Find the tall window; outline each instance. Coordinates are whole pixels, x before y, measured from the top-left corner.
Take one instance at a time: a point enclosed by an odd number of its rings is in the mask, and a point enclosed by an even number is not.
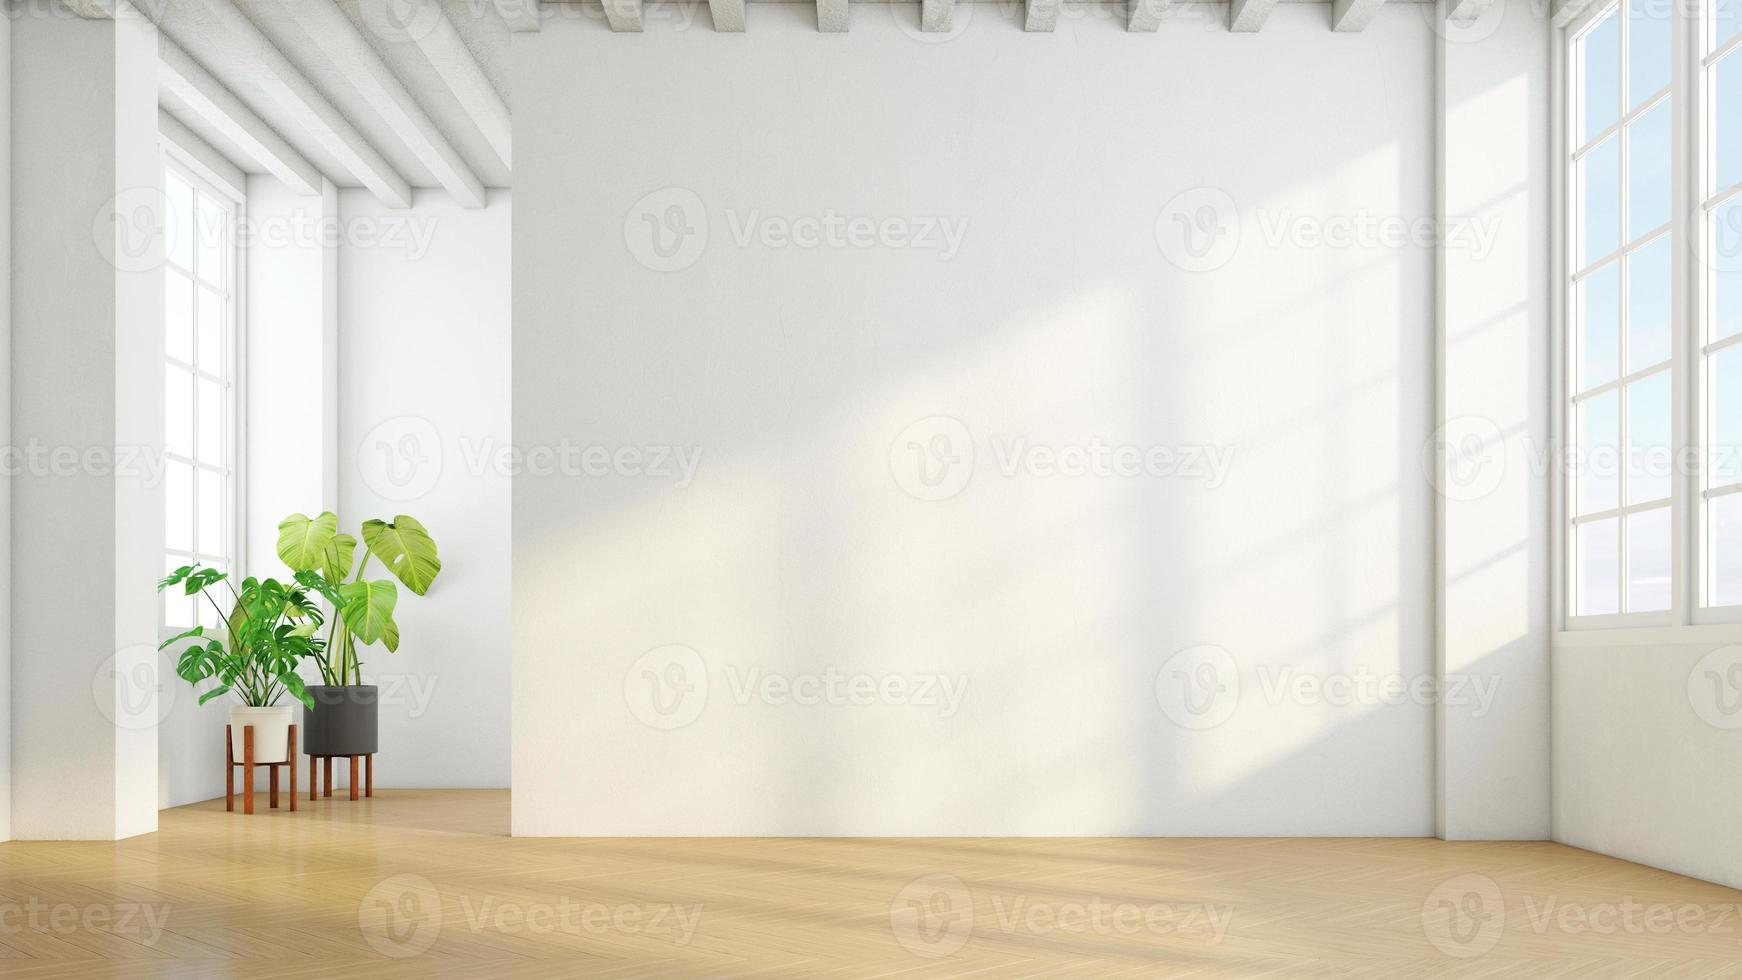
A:
[[[168,251],[165,269],[165,548],[167,569],[195,562],[228,571],[237,564],[239,542],[237,384],[239,373],[236,227],[238,204],[173,156],[166,163],[165,188],[168,201]],[[216,609],[200,608],[187,596],[165,593],[162,614],[165,629],[220,624]]]
[[[1564,485],[1565,611],[1569,625],[1675,624],[1742,619],[1742,162],[1742,0],[1610,0],[1593,4],[1566,29],[1564,54],[1565,223],[1560,254],[1565,275],[1564,435],[1572,451]]]

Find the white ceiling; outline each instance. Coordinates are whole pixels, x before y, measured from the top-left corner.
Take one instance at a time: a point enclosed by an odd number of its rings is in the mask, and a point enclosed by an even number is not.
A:
[[[360,187],[364,184],[324,142],[306,129],[296,112],[273,97],[256,38],[242,37],[212,15],[212,4],[232,4],[413,188],[438,187],[443,183],[385,116],[328,54],[334,45],[320,43],[294,13],[294,5],[331,4],[340,10],[475,176],[487,187],[508,187],[512,172],[415,39],[427,36],[437,12],[446,16],[491,88],[507,104],[510,31],[493,0],[427,0],[427,4],[402,0],[156,0],[143,6],[167,39],[179,46],[338,187]],[[267,173],[263,165],[168,89],[160,90],[162,108],[248,173]]]

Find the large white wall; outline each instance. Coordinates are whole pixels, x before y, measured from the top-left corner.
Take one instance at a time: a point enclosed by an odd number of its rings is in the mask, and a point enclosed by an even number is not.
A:
[[[1422,465],[1434,407],[1434,242],[1418,233],[1435,212],[1435,36],[1422,8],[1388,5],[1363,34],[1330,33],[1322,5],[1281,5],[1256,36],[1208,25],[1224,8],[1187,8],[1155,35],[1127,34],[1117,17],[1068,9],[1054,35],[1024,35],[1016,6],[958,4],[959,36],[919,38],[914,5],[856,5],[849,35],[818,34],[809,5],[761,5],[743,36],[650,21],[645,36],[612,36],[596,18],[556,18],[515,40],[514,435],[522,451],[573,449],[514,478],[514,832],[522,834],[1432,834],[1435,828],[1433,704],[1395,691],[1433,678],[1433,496]],[[1208,446],[1234,455],[1225,478],[1045,476],[1045,460],[1007,476],[1002,458],[1020,439],[1037,446]],[[873,217],[872,246],[781,246],[786,221]],[[955,253],[892,246],[906,221],[942,217],[967,230]],[[958,709],[904,702],[894,683],[967,683]],[[659,446],[703,453],[693,479],[647,471]],[[933,489],[912,465],[911,447],[958,460]],[[655,249],[706,219],[698,255]],[[600,471],[582,453],[631,450]]]
[[[338,512],[348,530],[368,518],[408,514],[422,522],[437,540],[444,568],[426,597],[402,591],[395,615],[403,637],[397,653],[366,647],[364,679],[381,687],[381,742],[375,780],[383,787],[506,787],[509,783],[510,477],[492,455],[510,445],[510,264],[512,197],[493,190],[483,210],[460,209],[442,192],[419,192],[408,212],[387,210],[365,191],[343,191],[339,197]]]
[[[7,138],[0,138],[0,201],[0,269],[6,272],[0,276],[0,443],[12,446],[11,423],[11,194],[11,19],[0,17],[0,130]],[[11,839],[11,626],[0,630],[0,842]],[[0,608],[10,619],[11,599],[11,478],[0,478]]]

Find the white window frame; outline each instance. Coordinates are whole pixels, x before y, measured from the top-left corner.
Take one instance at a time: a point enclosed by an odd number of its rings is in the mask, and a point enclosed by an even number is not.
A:
[[[1633,643],[1672,638],[1684,642],[1742,642],[1742,605],[1707,606],[1710,582],[1706,511],[1708,498],[1742,490],[1742,486],[1709,492],[1704,487],[1710,424],[1707,360],[1716,351],[1742,342],[1742,335],[1712,344],[1704,343],[1711,284],[1708,264],[1695,260],[1695,236],[1708,234],[1707,214],[1742,191],[1740,186],[1706,196],[1713,147],[1709,69],[1728,53],[1742,51],[1742,36],[1706,58],[1714,6],[1707,0],[1671,3],[1672,186],[1671,191],[1671,446],[1675,460],[1698,459],[1701,465],[1675,467],[1671,491],[1671,608],[1665,612],[1575,615],[1573,483],[1566,467],[1554,467],[1552,488],[1555,618],[1560,627],[1556,643],[1569,646]],[[1593,4],[1564,26],[1553,49],[1554,245],[1554,376],[1552,383],[1555,429],[1562,447],[1577,446],[1571,382],[1576,377],[1574,319],[1577,297],[1574,262],[1579,205],[1574,154],[1582,109],[1573,42],[1613,10],[1626,23],[1626,0],[1610,0]],[[1618,136],[1626,121],[1640,116],[1663,95],[1658,93],[1615,123]],[[1623,25],[1619,84],[1626,93],[1628,56]],[[1620,541],[1621,589],[1625,590],[1625,537]],[[1624,146],[1620,179],[1624,196],[1628,191]],[[1621,253],[1628,250],[1624,208]],[[1622,269],[1622,309],[1626,309],[1625,273]]]
[[[247,566],[246,447],[246,302],[247,258],[241,231],[246,227],[246,193],[167,138],[160,139],[162,169],[191,184],[197,194],[220,201],[230,210],[229,239],[223,253],[231,268],[226,311],[230,325],[224,359],[230,378],[212,379],[224,385],[228,396],[224,422],[224,439],[229,453],[230,495],[223,524],[229,554],[188,553],[170,549],[164,541],[161,551],[167,562],[170,557],[185,555],[188,562],[218,558],[227,562],[232,578],[239,578]],[[159,601],[160,635],[166,639],[195,624],[172,624],[167,621],[167,603]],[[196,516],[199,508],[197,473],[203,464],[169,455],[166,449],[165,458],[193,464],[196,475],[193,488]],[[194,249],[195,269],[181,270],[165,257],[166,272],[172,267],[197,279],[198,247]],[[211,378],[193,365],[174,362],[200,376]],[[197,421],[198,407],[196,385],[194,415]],[[172,362],[166,352],[163,364]]]

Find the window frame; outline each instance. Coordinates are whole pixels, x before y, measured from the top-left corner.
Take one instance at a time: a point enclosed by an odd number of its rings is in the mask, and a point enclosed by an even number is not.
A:
[[[1712,422],[1710,356],[1742,341],[1742,336],[1713,344],[1706,343],[1713,282],[1709,263],[1697,260],[1696,237],[1710,234],[1709,213],[1742,193],[1742,185],[1706,195],[1715,147],[1712,89],[1716,65],[1727,57],[1742,57],[1742,39],[1732,39],[1708,57],[1707,44],[1715,18],[1715,2],[1698,0],[1690,4],[1670,2],[1671,204],[1671,458],[1671,603],[1665,612],[1576,615],[1575,482],[1570,466],[1553,467],[1551,484],[1554,597],[1559,640],[1573,646],[1609,642],[1640,642],[1673,634],[1682,640],[1742,639],[1742,605],[1707,606],[1712,583],[1707,501],[1737,490],[1706,490]],[[1560,447],[1577,447],[1573,384],[1576,377],[1578,276],[1575,258],[1582,233],[1576,156],[1582,107],[1576,42],[1613,10],[1622,23],[1619,84],[1624,104],[1628,87],[1627,0],[1606,0],[1582,11],[1559,30],[1551,59],[1555,93],[1552,111],[1552,264],[1555,287],[1552,292],[1553,425]],[[1610,132],[1624,140],[1627,120],[1639,118],[1665,94],[1659,91],[1631,111],[1624,109]],[[1622,239],[1615,258],[1650,243],[1661,230],[1627,240],[1625,203],[1621,209]],[[1624,146],[1619,176],[1624,203],[1629,189]],[[1620,583],[1625,590],[1626,541],[1619,537]],[[1620,266],[1621,307],[1626,309],[1626,266]],[[1619,429],[1625,454],[1625,408]],[[1625,455],[1617,479],[1626,480]],[[1625,349],[1625,326],[1616,340]]]
[[[228,346],[222,359],[230,377],[224,383],[227,393],[222,440],[228,453],[229,487],[226,519],[222,522],[230,554],[225,556],[169,548],[167,540],[159,546],[167,564],[173,556],[192,561],[221,556],[227,562],[232,576],[241,574],[247,563],[247,456],[246,421],[247,339],[246,312],[247,252],[244,239],[246,224],[246,192],[201,163],[198,159],[165,136],[160,138],[161,170],[166,175],[172,172],[195,189],[196,215],[200,196],[220,202],[228,210],[228,240],[222,251],[230,269],[225,310],[229,324],[226,339]],[[160,599],[158,613],[160,636],[167,639],[196,624],[170,624],[167,603]],[[197,275],[198,249],[195,245],[195,269],[183,270],[165,254],[163,274],[167,277],[171,270],[193,277],[196,291],[201,288]],[[163,451],[166,464],[170,459],[191,463],[195,473],[194,493],[196,525],[198,509],[198,473],[203,464],[170,455],[166,443]],[[196,378],[204,376],[195,365],[172,361],[166,350],[161,363],[166,366],[172,363],[194,371]]]

